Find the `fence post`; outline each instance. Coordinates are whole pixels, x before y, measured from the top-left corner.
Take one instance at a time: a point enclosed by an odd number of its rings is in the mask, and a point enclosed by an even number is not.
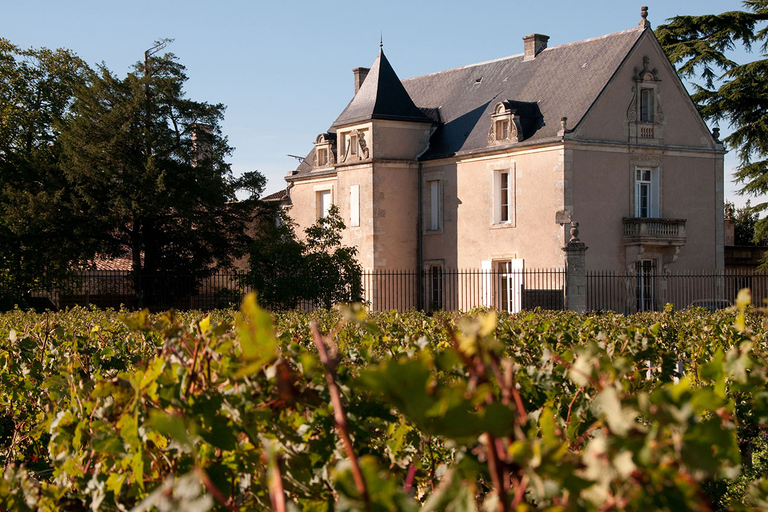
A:
[[[578,312],[585,312],[587,309],[586,296],[586,259],[585,255],[587,248],[585,244],[578,238],[579,231],[578,229],[579,223],[574,221],[571,225],[570,233],[571,237],[566,245],[562,250],[566,252],[566,276],[565,305],[566,309]]]

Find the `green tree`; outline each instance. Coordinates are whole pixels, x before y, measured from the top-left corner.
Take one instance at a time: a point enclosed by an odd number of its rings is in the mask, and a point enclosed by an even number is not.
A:
[[[729,52],[741,47],[750,52],[756,44],[763,53],[768,47],[768,29],[763,24],[768,18],[768,0],[747,0],[743,2],[745,10],[698,16],[677,16],[657,28],[655,34],[681,77],[689,80],[702,79],[702,84],[693,83],[694,91],[692,97],[703,117],[717,123],[724,121],[733,131],[723,141],[737,152],[739,163],[734,180],[742,184],[741,193],[755,196],[768,194],[768,59],[765,54],[753,61],[740,64],[729,58]],[[768,219],[761,219],[756,226],[758,238],[766,238],[768,234]],[[763,202],[752,207],[756,212],[767,210],[768,202]]]
[[[93,248],[83,241],[80,223],[75,221],[76,213],[72,206],[72,191],[60,168],[62,150],[58,135],[63,121],[71,111],[74,90],[83,83],[90,68],[69,50],[28,49],[23,50],[0,37],[0,309],[28,303],[30,289],[54,285],[64,279],[72,269],[88,257]]]
[[[730,216],[734,222],[734,245],[739,246],[756,246],[761,241],[756,238],[755,228],[760,217],[754,211],[749,200],[743,208],[736,209],[732,203],[726,202],[726,212],[730,212]]]
[[[362,300],[362,268],[356,259],[357,248],[341,245],[341,233],[346,228],[337,208],[334,204],[327,215],[305,230],[305,240],[298,240],[291,220],[279,209],[263,210],[262,221],[258,223],[254,240],[249,251],[250,272],[249,284],[258,291],[260,302],[267,307],[275,309],[286,309],[295,307],[302,301],[314,305],[328,308],[339,302],[354,302]]]
[[[179,279],[163,280],[162,276],[188,275],[200,279],[217,269],[228,265],[245,250],[248,240],[245,228],[265,181],[259,173],[254,172],[235,180],[226,159],[232,150],[220,128],[225,106],[187,99],[184,93],[185,69],[171,53],[156,57],[148,51],[144,63],[139,63],[121,80],[102,65],[90,75],[86,85],[78,90],[71,120],[62,133],[67,178],[76,191],[75,206],[83,215],[83,221],[105,255],[130,255],[136,281],[138,305],[151,305],[161,293],[165,296],[174,291],[173,285],[189,283]],[[235,195],[239,188],[247,188],[251,196],[238,202]],[[155,48],[162,47],[168,41],[158,42]]]
[[[356,258],[358,248],[341,245],[341,234],[346,227],[339,213],[338,206],[332,205],[327,216],[318,219],[314,225],[306,229],[306,265],[308,292],[307,298],[324,307],[329,308],[335,303],[360,301],[362,297],[362,268]]]

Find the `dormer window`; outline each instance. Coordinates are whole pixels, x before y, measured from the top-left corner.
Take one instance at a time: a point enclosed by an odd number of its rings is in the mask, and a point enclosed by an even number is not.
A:
[[[664,118],[658,94],[658,85],[661,80],[658,76],[658,70],[650,67],[650,60],[647,56],[643,58],[643,69],[634,68],[634,79],[636,84],[633,90],[633,96],[628,111],[627,119],[630,125],[630,133],[634,138],[648,140],[648,142],[658,142],[662,137]]]
[[[499,145],[519,142],[522,132],[519,121],[519,116],[516,115],[516,109],[511,107],[510,102],[500,102],[496,105],[492,114],[491,126],[488,136],[488,145]]]
[[[340,151],[338,158],[338,162],[349,162],[366,160],[370,157],[370,152],[367,143],[368,130],[360,129],[356,129],[346,132],[340,133],[341,140]]]
[[[335,164],[336,135],[331,133],[321,133],[316,139],[315,144],[315,152],[313,166],[315,168],[320,168],[332,166]]]
[[[508,139],[508,135],[509,129],[508,131],[509,120],[496,120],[496,136],[497,140],[504,140]]]
[[[317,151],[317,156],[318,166],[323,167],[323,166],[327,166],[328,162],[328,149],[326,148],[319,148]]]

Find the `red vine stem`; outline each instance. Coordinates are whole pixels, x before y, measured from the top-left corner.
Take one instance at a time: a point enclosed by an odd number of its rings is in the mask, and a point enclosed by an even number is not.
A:
[[[316,323],[312,322],[310,326],[312,333],[314,342],[318,349],[318,353],[321,361],[326,369],[326,381],[331,398],[332,405],[334,410],[334,418],[338,433],[341,439],[348,457],[351,463],[353,476],[357,490],[363,499],[366,510],[371,510],[371,505],[370,498],[364,478],[361,471],[358,459],[355,453],[350,436],[339,389],[336,383],[334,365],[327,352],[325,343]]]
[[[271,466],[272,474],[269,480],[269,492],[272,505],[275,512],[286,512],[286,504],[284,488],[281,475],[279,460],[275,454],[275,456],[270,465]]]
[[[212,495],[212,496],[228,510],[232,512],[237,512],[237,510],[221,492],[216,486],[202,467],[196,467],[195,471],[204,486]]]

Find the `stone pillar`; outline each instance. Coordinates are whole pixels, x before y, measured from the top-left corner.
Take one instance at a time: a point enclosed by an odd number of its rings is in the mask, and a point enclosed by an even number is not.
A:
[[[578,238],[579,231],[578,229],[579,223],[574,221],[571,224],[570,232],[571,236],[567,244],[563,249],[566,253],[566,279],[565,302],[566,309],[582,313],[587,310],[586,295],[586,260],[585,255],[587,248],[585,244]]]

